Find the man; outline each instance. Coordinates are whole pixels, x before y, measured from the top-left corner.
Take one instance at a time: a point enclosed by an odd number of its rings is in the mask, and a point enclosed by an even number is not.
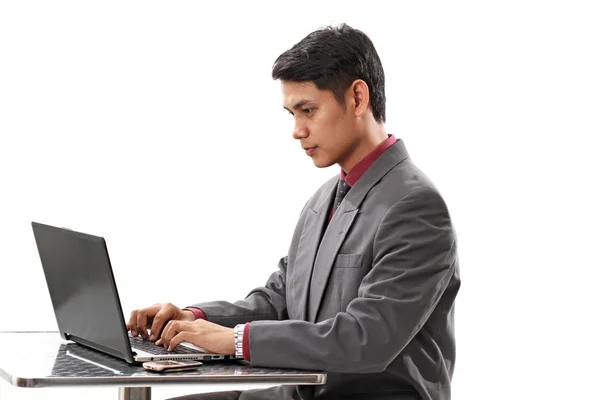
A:
[[[272,78],[281,81],[284,108],[295,118],[293,136],[318,168],[340,165],[342,173],[323,184],[309,200],[300,215],[287,255],[280,260],[278,271],[272,274],[264,287],[255,289],[242,301],[204,303],[181,309],[171,304],[160,304],[132,312],[128,327],[132,334],[148,337],[171,350],[184,340],[220,354],[236,351],[255,366],[322,370],[328,373],[327,384],[320,386],[277,387],[269,389],[199,395],[186,398],[209,399],[450,399],[450,383],[454,368],[455,348],[453,316],[454,303],[460,284],[455,235],[446,205],[432,183],[412,162],[402,141],[387,133],[384,127],[385,115],[384,71],[372,42],[365,34],[344,24],[315,31],[280,56],[273,65]]]

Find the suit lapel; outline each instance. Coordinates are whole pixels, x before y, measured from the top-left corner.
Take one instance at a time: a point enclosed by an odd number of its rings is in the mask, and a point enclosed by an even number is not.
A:
[[[313,235],[316,239],[316,244],[310,241],[313,267],[312,279],[309,275],[307,284],[310,289],[308,303],[308,321],[315,323],[324,293],[338,252],[350,229],[359,211],[359,207],[370,190],[393,168],[409,156],[401,139],[399,140],[383,154],[379,158],[361,177],[358,181],[350,190],[340,205],[326,229],[319,247],[319,241],[320,235]],[[319,214],[322,218],[319,218],[320,223],[326,223],[329,210],[323,210],[322,206]],[[315,260],[313,250],[317,252]],[[323,206],[327,208],[329,202]]]
[[[308,310],[308,317],[310,322],[316,322],[317,313],[336,257],[340,247],[344,240],[358,212],[358,209],[343,210],[340,204],[340,208],[337,210],[325,232],[316,258],[310,285],[310,294]]]
[[[308,210],[305,222],[299,242],[296,257],[295,264],[302,267],[294,269],[294,274],[293,278],[294,282],[292,295],[295,300],[295,306],[299,308],[300,317],[303,321],[307,319],[308,296],[315,259],[320,243],[322,235],[321,233],[325,230],[329,214],[329,206],[332,202],[334,198],[337,185],[337,179],[331,179],[331,190],[324,190],[323,194],[314,207]]]

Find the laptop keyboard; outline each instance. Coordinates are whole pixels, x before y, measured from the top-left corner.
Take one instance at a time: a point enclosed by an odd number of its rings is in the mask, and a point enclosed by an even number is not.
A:
[[[145,340],[139,337],[130,337],[131,348],[144,351],[151,354],[158,355],[186,354],[196,354],[200,353],[200,351],[182,346],[178,346],[172,351],[168,351],[164,348],[162,346],[158,346],[153,342],[149,340]]]

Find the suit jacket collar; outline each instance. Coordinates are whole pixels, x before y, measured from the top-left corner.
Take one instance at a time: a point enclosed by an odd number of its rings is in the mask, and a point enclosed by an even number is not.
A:
[[[408,158],[408,153],[404,142],[399,138],[395,144],[383,153],[359,179],[347,194],[340,208],[344,205],[344,212],[356,210],[360,205],[371,188],[386,174],[399,163]],[[333,190],[334,195],[337,184],[337,178],[330,180],[330,190],[324,190],[313,208],[316,213],[320,213],[324,209],[329,207]]]

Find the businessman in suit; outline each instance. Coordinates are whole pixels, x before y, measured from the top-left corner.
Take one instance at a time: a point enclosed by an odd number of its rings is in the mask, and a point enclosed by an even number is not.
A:
[[[450,399],[452,376],[455,362],[454,303],[460,285],[456,238],[446,204],[432,182],[412,162],[403,142],[385,131],[384,72],[373,43],[363,32],[343,24],[315,31],[278,57],[273,67],[272,77],[281,82],[284,108],[295,118],[293,136],[318,168],[340,165],[340,174],[325,182],[308,201],[301,213],[288,251],[264,286],[254,290],[243,300],[233,303],[221,301],[198,304],[182,309],[168,303],[133,311],[127,327],[133,335],[142,335],[170,349],[185,340],[214,352],[227,354],[235,352],[256,366],[322,370],[328,373],[327,384],[319,386],[284,386],[267,389],[185,396],[189,399],[408,399],[435,400]]]

